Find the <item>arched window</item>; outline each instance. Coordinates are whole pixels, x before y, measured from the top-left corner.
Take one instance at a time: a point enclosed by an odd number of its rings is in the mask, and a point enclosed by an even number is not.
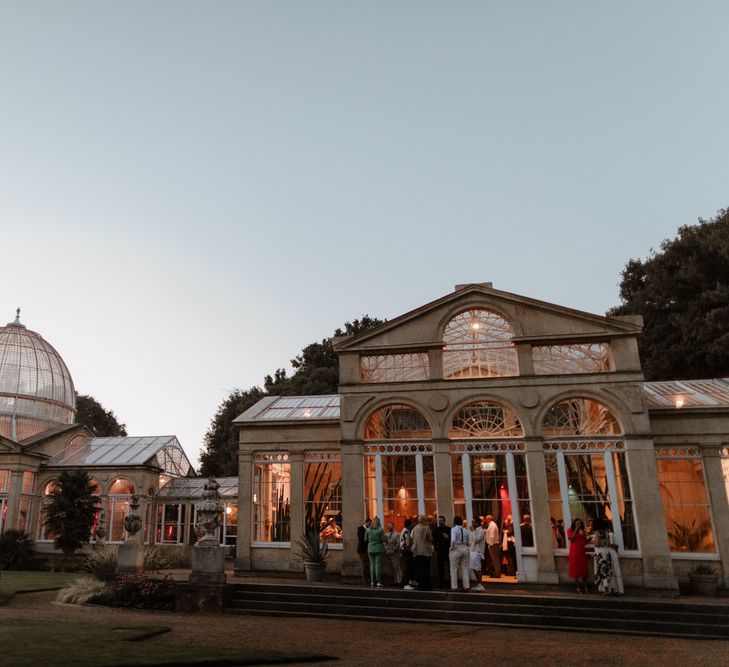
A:
[[[486,438],[491,439],[519,437],[524,437],[523,429],[514,412],[509,408],[498,403],[489,401],[478,401],[464,406],[457,411],[453,418],[448,436],[454,439],[469,438]]]
[[[513,376],[518,374],[517,354],[511,342],[514,333],[510,324],[499,315],[491,311],[473,308],[457,314],[445,327],[443,338],[445,345],[443,352],[443,375],[445,379],[456,379]]]
[[[41,540],[54,540],[57,535],[46,526],[46,509],[48,502],[48,497],[54,490],[58,488],[58,480],[51,480],[45,484],[43,488],[41,502],[40,521],[39,532]]]
[[[542,423],[541,432],[542,436],[547,437],[610,435],[621,435],[621,428],[616,418],[602,403],[586,398],[570,398],[557,403],[550,408],[545,415]]]
[[[107,517],[108,521],[108,538],[109,542],[123,542],[125,537],[124,518],[128,514],[131,497],[135,491],[134,486],[129,480],[122,478],[116,478],[109,489],[109,496]]]
[[[364,440],[410,439],[428,439],[432,438],[432,432],[429,424],[425,417],[415,409],[407,405],[397,404],[390,404],[382,407],[374,411],[370,416],[364,430]]]

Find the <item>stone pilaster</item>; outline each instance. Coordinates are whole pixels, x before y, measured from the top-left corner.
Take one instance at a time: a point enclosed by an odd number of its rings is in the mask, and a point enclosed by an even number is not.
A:
[[[673,571],[658,478],[654,446],[652,438],[625,438],[626,466],[628,471],[639,542],[643,565],[643,583],[646,588],[673,590],[678,590],[677,580]]]
[[[254,510],[253,503],[253,492],[252,488],[253,474],[252,452],[242,450],[239,454],[238,523],[237,534],[235,571],[249,571],[251,567],[251,559],[250,546],[252,539],[252,527]]]
[[[531,344],[525,343],[521,343],[515,345],[516,349],[518,366],[520,376],[529,376],[534,375],[534,371]]]
[[[548,500],[547,482],[544,458],[543,443],[540,438],[526,439],[526,463],[532,513],[531,517],[533,532],[537,554],[537,583],[558,583],[558,575],[552,545],[552,533]]]
[[[298,549],[295,543],[301,539],[305,530],[304,503],[304,452],[289,452],[290,474],[290,534],[291,550],[289,562],[289,569],[297,571],[303,571],[303,562],[295,554]]]
[[[364,519],[364,495],[363,462],[360,444],[342,443],[342,476],[343,482],[342,493],[343,547],[341,573],[342,577],[361,577],[361,562],[357,552],[357,529],[362,523]]]
[[[452,477],[450,455],[450,442],[446,439],[441,440],[433,440],[435,481],[436,485],[437,511],[438,515],[444,515],[448,521],[453,515],[454,509]]]
[[[439,380],[443,379],[443,352],[442,348],[435,348],[428,351],[429,368],[430,380]]]
[[[23,471],[11,471],[8,489],[7,506],[7,511],[5,519],[5,529],[16,529],[18,517],[21,489],[22,491],[22,481]]]

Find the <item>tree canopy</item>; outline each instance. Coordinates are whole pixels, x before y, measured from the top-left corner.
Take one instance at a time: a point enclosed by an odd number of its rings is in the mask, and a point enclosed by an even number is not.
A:
[[[639,314],[644,318],[644,331],[638,343],[644,371],[648,380],[715,378],[729,376],[729,209],[723,209],[711,220],[699,220],[697,225],[679,227],[677,238],[661,242],[660,251],[655,251],[645,260],[630,259],[623,271],[620,286],[621,305],[611,310],[608,315]]]
[[[200,473],[204,476],[238,476],[238,448],[237,435],[232,423],[235,418],[266,395],[304,395],[333,394],[338,392],[339,372],[338,357],[333,348],[333,338],[337,336],[352,336],[384,324],[382,320],[365,315],[360,319],[345,323],[344,328],[337,328],[333,336],[307,345],[291,362],[294,371],[291,376],[282,367],[264,378],[264,388],[235,389],[218,408],[205,435],[204,448],[200,456]]]
[[[91,396],[87,395],[83,395],[76,393],[76,414],[75,423],[82,424],[86,426],[98,437],[127,436],[126,424],[119,423],[113,411],[107,410],[95,399]]]
[[[89,541],[97,507],[97,499],[93,496],[94,488],[87,473],[82,470],[63,470],[60,475],[58,481],[49,495],[45,509],[45,524],[50,534],[54,535],[54,547],[63,551],[65,557],[72,555],[76,550]]]

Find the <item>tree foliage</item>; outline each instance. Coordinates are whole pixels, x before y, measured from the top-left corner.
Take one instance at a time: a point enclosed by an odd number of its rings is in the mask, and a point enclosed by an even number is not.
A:
[[[76,415],[75,422],[86,426],[98,437],[127,436],[126,424],[119,423],[113,411],[105,410],[103,406],[91,396],[76,394]]]
[[[729,376],[729,208],[718,212],[714,220],[699,220],[697,225],[680,227],[676,239],[662,241],[659,252],[654,252],[644,261],[631,259],[623,270],[620,288],[621,305],[611,310],[609,315],[638,314],[644,317],[644,331],[639,343],[644,372],[648,380],[709,378]]]
[[[280,368],[264,378],[264,389],[253,387],[247,390],[235,389],[218,408],[205,437],[205,447],[200,457],[202,476],[238,476],[238,449],[237,434],[231,421],[266,395],[304,395],[333,394],[338,392],[339,372],[338,357],[333,347],[333,338],[339,336],[353,336],[383,324],[382,320],[365,315],[360,319],[345,323],[344,328],[337,328],[333,336],[308,345],[290,362],[294,371],[290,377],[285,369]]]
[[[55,535],[54,544],[55,548],[62,550],[65,557],[72,555],[76,550],[89,541],[97,507],[97,500],[93,495],[94,488],[91,483],[89,475],[83,470],[61,471],[58,482],[50,492],[45,510],[45,525],[50,533]]]

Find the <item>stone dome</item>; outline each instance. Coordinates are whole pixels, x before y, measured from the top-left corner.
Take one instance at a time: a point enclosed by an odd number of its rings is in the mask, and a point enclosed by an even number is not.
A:
[[[75,393],[72,378],[65,363],[56,350],[37,333],[26,328],[20,321],[20,310],[18,309],[15,320],[0,328],[0,435],[17,442],[24,441],[52,428],[73,423],[75,414]]]

